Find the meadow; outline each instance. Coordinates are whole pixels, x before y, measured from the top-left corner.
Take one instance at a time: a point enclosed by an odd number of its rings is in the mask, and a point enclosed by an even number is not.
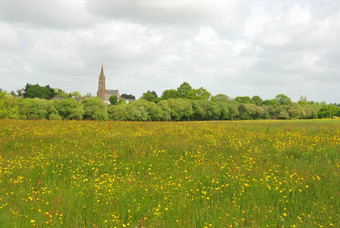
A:
[[[340,120],[269,121],[170,122],[54,121],[0,120],[0,227],[202,227],[340,227]]]

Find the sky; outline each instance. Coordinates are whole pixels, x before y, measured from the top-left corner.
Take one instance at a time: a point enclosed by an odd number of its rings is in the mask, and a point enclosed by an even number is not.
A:
[[[224,93],[230,97],[259,95],[263,99],[272,99],[278,94],[285,94],[297,102],[302,94],[309,100],[331,103],[340,103],[340,0],[163,0],[0,0],[0,88],[9,92],[24,88],[26,83],[44,85],[62,89],[68,92],[78,91],[82,94],[89,92],[93,95],[97,93],[100,70],[103,63],[107,89],[119,89],[120,93],[132,94],[139,98],[145,91],[154,90],[160,96],[165,89],[175,89],[184,82],[188,82],[194,88],[204,87],[213,95]]]

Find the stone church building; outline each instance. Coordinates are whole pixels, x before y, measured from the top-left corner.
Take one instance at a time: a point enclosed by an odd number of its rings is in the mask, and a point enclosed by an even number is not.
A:
[[[117,90],[107,90],[106,87],[105,77],[103,67],[103,65],[102,64],[101,71],[99,78],[98,87],[97,97],[99,97],[105,101],[105,102],[109,104],[110,103],[109,100],[110,96],[117,96],[118,101],[120,100],[120,96],[118,88]]]

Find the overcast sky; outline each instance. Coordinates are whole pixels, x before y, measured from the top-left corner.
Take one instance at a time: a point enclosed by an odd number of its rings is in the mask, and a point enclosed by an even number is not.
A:
[[[45,85],[62,89],[67,92],[78,91],[84,94],[88,92],[96,95],[101,65],[103,62],[107,89],[119,89],[121,93],[133,94],[138,97],[148,90],[154,90],[160,95],[166,89],[176,88],[184,81],[188,82],[195,88],[204,87],[214,95],[222,93],[231,97],[260,95],[263,99],[271,99],[282,92],[297,101],[302,94],[309,100],[340,103],[340,0],[334,0],[93,0],[0,0],[0,88],[9,92],[24,87],[26,83]]]

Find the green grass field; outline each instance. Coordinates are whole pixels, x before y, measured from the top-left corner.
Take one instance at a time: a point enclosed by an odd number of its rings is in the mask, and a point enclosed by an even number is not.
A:
[[[340,158],[340,120],[288,121],[197,122],[112,122],[78,121],[35,121],[1,120],[0,125],[0,227],[165,227],[340,227]]]

